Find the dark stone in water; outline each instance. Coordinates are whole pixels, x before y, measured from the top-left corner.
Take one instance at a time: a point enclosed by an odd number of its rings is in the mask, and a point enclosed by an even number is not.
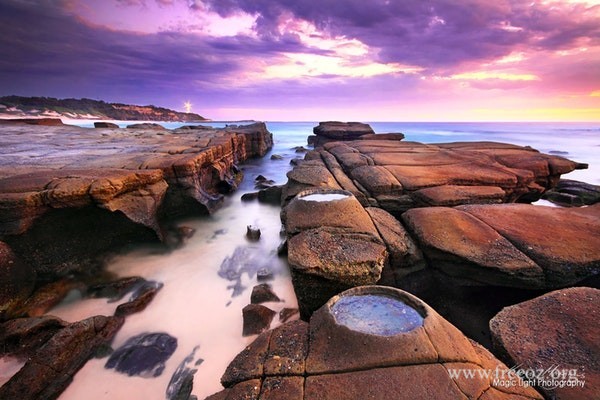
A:
[[[127,277],[119,279],[115,281],[97,284],[92,286],[88,289],[88,296],[95,298],[108,298],[110,302],[115,302],[120,300],[127,294],[147,281],[141,277],[136,276],[134,277]]]
[[[280,298],[274,293],[272,287],[267,283],[265,283],[254,286],[251,295],[251,304],[260,304],[266,302],[281,302]]]
[[[271,155],[270,159],[273,160],[282,160],[283,158],[282,156],[277,154],[272,154],[274,155]]]
[[[242,309],[243,317],[243,336],[248,336],[261,333],[268,329],[276,313],[276,312],[264,306],[255,304],[250,304]]]
[[[170,380],[166,392],[166,396],[168,400],[189,400],[193,386],[193,382],[194,376],[198,369],[188,367],[194,360],[196,351],[200,348],[197,345],[190,354],[180,363]],[[193,365],[199,365],[197,362]]]
[[[115,312],[115,316],[126,316],[144,310],[153,299],[158,291],[163,287],[162,283],[154,281],[146,281],[133,292],[128,302],[125,303],[118,306]]]
[[[359,295],[357,296],[346,296],[339,299],[332,307],[331,311],[337,323],[345,326],[352,330],[364,333],[381,336],[391,336],[412,331],[416,328],[423,325],[423,318],[419,312],[402,301],[391,297],[378,295]]]
[[[146,378],[156,377],[161,375],[165,367],[165,363],[175,351],[177,347],[177,339],[165,333],[144,333],[131,338],[122,346],[114,352],[106,363],[105,368],[110,369],[114,368],[117,371],[132,376],[138,376]]]
[[[248,192],[250,193],[246,193],[241,196],[241,201],[246,202],[253,201],[257,199],[258,199],[259,192]]]
[[[251,241],[257,241],[260,239],[261,233],[260,229],[254,226],[250,225],[247,226],[247,230],[246,237]]]
[[[273,273],[270,269],[266,268],[262,268],[258,270],[256,274],[257,276],[257,280],[260,281],[264,281],[269,280],[273,278]]]

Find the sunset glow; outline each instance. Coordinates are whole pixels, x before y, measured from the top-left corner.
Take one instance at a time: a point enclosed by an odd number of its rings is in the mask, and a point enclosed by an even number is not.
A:
[[[83,97],[138,104],[153,104],[182,110],[182,98],[203,107],[194,111],[213,119],[313,120],[322,119],[401,120],[600,121],[600,1],[484,1],[428,2],[395,0],[322,2],[183,0],[63,0],[39,3],[9,0],[0,3],[0,48],[5,56],[0,63],[0,95]]]

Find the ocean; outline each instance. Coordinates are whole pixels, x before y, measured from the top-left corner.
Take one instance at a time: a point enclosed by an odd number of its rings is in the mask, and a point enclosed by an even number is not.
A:
[[[196,233],[185,246],[167,254],[161,253],[151,246],[136,249],[113,258],[105,268],[120,277],[138,275],[165,285],[145,311],[128,317],[124,326],[116,337],[112,347],[120,347],[129,337],[145,332],[166,332],[178,339],[178,348],[166,364],[164,372],[156,378],[129,377],[105,368],[106,359],[91,359],[76,376],[73,382],[61,396],[60,400],[120,398],[164,399],[169,380],[179,364],[197,347],[194,359],[197,364],[193,392],[200,399],[221,389],[219,379],[231,359],[255,338],[242,336],[242,308],[249,303],[251,289],[258,282],[252,268],[259,266],[269,268],[273,273],[272,286],[283,302],[266,304],[275,311],[297,306],[286,261],[276,255],[276,250],[282,239],[278,207],[240,200],[242,194],[254,191],[254,178],[260,174],[280,184],[285,183],[291,159],[304,157],[293,148],[306,145],[306,139],[317,122],[267,122],[268,128],[274,135],[274,149],[263,158],[251,160],[243,165],[245,177],[238,191],[227,198],[223,208],[212,216],[182,219],[178,224],[196,229]],[[408,140],[429,143],[461,141],[497,141],[530,146],[546,153],[553,153],[590,165],[589,170],[575,171],[565,177],[600,185],[600,124],[580,123],[435,123],[371,122],[376,133],[403,132]],[[110,315],[119,303],[108,303],[103,299],[83,299],[75,292],[51,313],[71,322],[96,314]],[[246,225],[257,225],[262,231],[260,242],[252,243],[245,239]],[[225,264],[239,269],[239,281],[225,279],[220,271]],[[168,128],[180,127],[181,123],[161,123]],[[227,122],[209,123],[201,125],[224,126]],[[78,122],[82,126],[92,127],[94,122]],[[281,160],[270,160],[272,154],[283,156]],[[121,127],[132,123],[116,121]],[[234,285],[242,293],[234,294]],[[273,327],[279,323],[276,316]]]

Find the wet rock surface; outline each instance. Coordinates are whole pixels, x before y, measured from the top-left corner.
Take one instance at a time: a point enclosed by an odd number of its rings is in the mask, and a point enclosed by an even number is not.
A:
[[[123,319],[118,317],[95,316],[88,319],[70,324],[66,324],[37,349],[34,354],[30,356],[24,366],[5,384],[0,389],[0,399],[47,399],[56,398],[67,386],[75,374],[98,349],[110,342],[123,323]],[[39,328],[41,324],[47,328],[51,325],[57,327],[63,324],[56,320],[42,319],[27,321],[26,326]]]
[[[272,321],[276,313],[276,312],[265,306],[257,304],[249,304],[243,308],[242,312],[243,318],[243,329],[242,336],[248,336],[262,333],[269,328]]]
[[[522,369],[538,371],[531,383],[549,398],[556,399],[590,399],[600,397],[600,348],[598,340],[600,336],[600,327],[597,322],[600,317],[600,290],[586,287],[576,287],[552,292],[528,301],[505,308],[492,319],[490,323],[495,348],[505,361]]]
[[[177,339],[165,333],[145,333],[129,338],[124,345],[114,351],[106,363],[105,368],[112,369],[130,376],[140,376],[146,378],[156,377],[162,374],[166,362],[171,356],[177,348]]]
[[[302,321],[294,321],[262,334],[232,361],[222,379],[225,390],[208,398],[211,399],[246,398],[269,399],[319,399],[460,398],[537,399],[542,398],[536,391],[523,385],[521,379],[508,373],[508,368],[475,342],[471,342],[454,327],[423,302],[408,293],[389,288],[371,286],[352,289],[331,299],[327,304],[314,313],[309,323]],[[362,295],[371,295],[400,300],[424,318],[422,324],[409,331],[390,336],[365,333],[337,324],[332,310],[341,298]],[[495,381],[491,377],[475,379],[452,378],[449,372],[462,368],[475,371],[488,369],[504,372],[506,377]],[[375,322],[386,317],[380,313],[366,317]]]
[[[550,201],[558,205],[566,207],[578,207],[586,205],[591,205],[600,202],[600,186],[590,184],[582,182],[566,179],[561,179],[555,187],[543,194],[543,199]]]
[[[281,301],[279,297],[273,292],[272,286],[266,283],[265,283],[254,286],[251,295],[251,304],[260,304],[266,302],[277,302]]]

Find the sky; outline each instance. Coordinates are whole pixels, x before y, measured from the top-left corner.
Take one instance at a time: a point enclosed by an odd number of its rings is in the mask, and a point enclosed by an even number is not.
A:
[[[252,0],[0,0],[0,95],[10,95],[88,98],[141,105],[153,104],[183,111],[186,100],[192,103],[192,111],[215,120],[253,119],[275,121],[349,120],[354,121],[600,121],[600,0]]]

